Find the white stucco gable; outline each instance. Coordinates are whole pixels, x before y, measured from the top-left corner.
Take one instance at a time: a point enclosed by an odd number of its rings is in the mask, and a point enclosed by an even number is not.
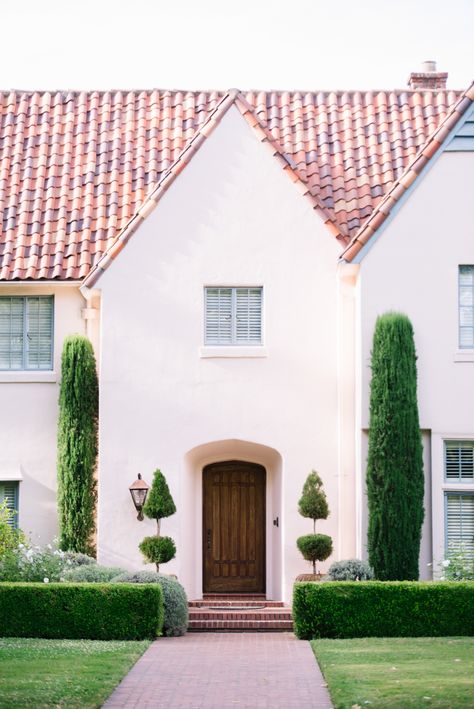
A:
[[[101,394],[99,504],[99,556],[104,563],[140,563],[138,544],[151,522],[136,524],[127,487],[140,471],[146,480],[157,466],[166,473],[179,512],[165,522],[165,533],[175,537],[179,551],[175,568],[191,594],[200,594],[202,522],[198,471],[189,469],[188,452],[205,446],[210,452],[221,450],[220,441],[244,441],[225,455],[239,457],[241,450],[272,450],[278,465],[267,467],[267,590],[275,596],[290,597],[293,580],[305,568],[294,541],[309,528],[296,506],[306,476],[312,468],[319,470],[324,481],[332,514],[319,528],[338,540],[335,553],[353,554],[354,536],[350,514],[343,519],[347,533],[340,534],[338,507],[341,494],[354,498],[352,481],[345,481],[342,494],[338,475],[337,384],[337,262],[341,247],[324,224],[236,108],[232,106],[96,284],[101,291]],[[257,347],[205,349],[204,342],[204,286],[256,286],[264,288],[263,343]]]

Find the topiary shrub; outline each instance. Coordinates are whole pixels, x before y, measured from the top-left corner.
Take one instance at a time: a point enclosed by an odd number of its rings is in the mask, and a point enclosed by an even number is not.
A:
[[[335,562],[331,565],[328,571],[328,580],[337,581],[359,581],[372,580],[374,577],[374,573],[368,562],[357,559],[349,559]]]
[[[124,574],[124,569],[117,567],[107,567],[96,564],[92,565],[93,564],[73,567],[63,572],[63,579],[69,582],[80,583],[84,582],[89,583],[107,583],[120,574]]]
[[[189,619],[188,603],[185,591],[178,581],[165,575],[149,571],[141,571],[139,572],[126,572],[112,579],[112,583],[159,583],[163,592],[164,611],[163,634],[166,636],[183,636],[187,631]]]
[[[315,564],[316,560],[323,561],[329,557],[332,552],[332,539],[328,535],[318,534],[311,534],[297,538],[297,546],[305,559],[313,563],[313,572],[315,575]]]
[[[160,563],[165,563],[175,557],[176,549],[174,542],[170,537],[160,537],[162,519],[172,515],[176,512],[176,507],[165,478],[161,471],[158,468],[154,473],[153,482],[143,509],[143,513],[148,517],[156,520],[157,528],[157,534],[153,537],[147,537],[140,543],[139,547],[148,562],[155,563],[157,572],[159,572],[159,567]]]
[[[315,533],[316,527],[316,521],[320,519],[327,519],[329,512],[328,504],[321,479],[317,472],[313,470],[308,476],[304,484],[301,497],[298,504],[300,514],[313,520],[313,535],[305,535],[297,539],[297,546],[304,558],[312,563],[313,567],[313,575],[316,576],[316,561],[323,561],[329,557],[332,552],[332,540],[329,536]]]
[[[135,640],[155,637],[161,633],[163,618],[163,592],[160,587],[151,585],[138,587],[128,584],[77,584],[55,583],[1,583],[0,588],[0,636],[7,637],[70,638],[108,640]]]
[[[139,548],[146,560],[151,563],[155,563],[159,569],[159,564],[165,563],[173,559],[176,554],[176,547],[174,541],[169,537],[163,537],[151,536],[149,537],[145,537],[139,545]]]

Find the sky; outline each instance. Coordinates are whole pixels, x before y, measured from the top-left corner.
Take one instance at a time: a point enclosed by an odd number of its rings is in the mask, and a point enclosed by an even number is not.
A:
[[[179,0],[0,0],[1,41],[0,45],[1,89],[198,88],[327,89],[403,88],[411,71],[418,71],[424,60],[437,60],[439,70],[449,72],[448,87],[465,88],[474,78],[474,0]]]

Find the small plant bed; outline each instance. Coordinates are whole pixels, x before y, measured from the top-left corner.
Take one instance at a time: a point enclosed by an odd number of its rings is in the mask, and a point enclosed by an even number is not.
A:
[[[102,641],[80,640],[53,640],[20,638],[1,638],[0,643],[0,693],[2,709],[21,707],[49,708],[88,709],[100,707],[116,686],[148,647],[150,641]]]
[[[418,709],[424,706],[449,709],[471,709],[474,692],[474,638],[447,638],[372,638],[340,640],[313,640],[311,645],[327,682],[335,709],[349,709],[356,707],[371,709]]]

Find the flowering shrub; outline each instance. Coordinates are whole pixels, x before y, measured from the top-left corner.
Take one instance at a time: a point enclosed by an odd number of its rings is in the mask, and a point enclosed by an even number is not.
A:
[[[441,563],[441,580],[456,581],[474,581],[474,556],[466,549],[465,545],[460,545],[459,547],[451,548],[448,552],[445,559]]]
[[[13,549],[16,549],[19,543],[24,542],[24,536],[21,531],[11,526],[11,521],[14,516],[14,513],[8,506],[5,499],[0,505],[0,559],[7,552]]]
[[[64,570],[73,563],[66,557],[66,553],[49,544],[43,547],[20,542],[17,546],[6,551],[0,558],[0,581],[12,581],[45,582],[61,580]]]

